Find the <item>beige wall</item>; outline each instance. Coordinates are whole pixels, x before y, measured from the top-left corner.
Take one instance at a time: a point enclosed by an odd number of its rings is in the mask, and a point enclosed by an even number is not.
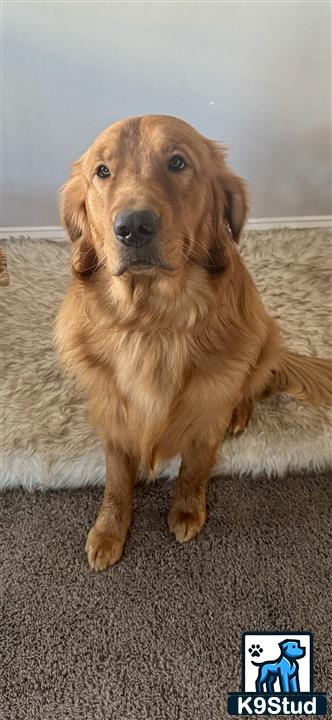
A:
[[[5,159],[3,166],[5,184],[2,225],[58,225],[56,194],[67,174],[69,165],[104,127],[122,116],[152,112],[178,115],[193,124],[203,133],[230,144],[230,160],[233,167],[249,180],[252,192],[252,217],[330,214],[331,149],[330,130],[331,115],[330,8],[329,2],[235,2],[229,3],[189,2],[144,2],[132,3],[8,2],[4,4],[4,95],[3,100]]]

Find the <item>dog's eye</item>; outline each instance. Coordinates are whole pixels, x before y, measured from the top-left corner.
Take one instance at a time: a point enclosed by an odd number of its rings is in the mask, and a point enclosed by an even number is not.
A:
[[[186,166],[186,162],[183,157],[177,154],[174,154],[169,161],[168,165],[168,169],[175,172],[183,170]]]
[[[110,177],[110,172],[106,165],[101,165],[97,168],[96,172],[97,176],[103,179],[109,177]]]

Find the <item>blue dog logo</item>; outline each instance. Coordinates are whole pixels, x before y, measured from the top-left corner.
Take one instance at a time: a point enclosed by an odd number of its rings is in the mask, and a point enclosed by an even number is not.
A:
[[[242,673],[241,690],[228,693],[227,709],[230,716],[293,716],[309,717],[322,716],[327,714],[326,693],[314,691],[314,659],[313,634],[309,631],[287,631],[242,632]]]
[[[281,692],[286,693],[292,692],[296,693],[300,692],[299,675],[299,668],[297,660],[305,656],[306,649],[300,645],[300,640],[295,640],[286,639],[279,643],[280,651],[280,655],[275,661],[256,662],[252,660],[252,664],[259,668],[256,683],[256,693],[273,693],[276,680],[279,679]],[[252,655],[258,655],[258,652],[253,651]]]

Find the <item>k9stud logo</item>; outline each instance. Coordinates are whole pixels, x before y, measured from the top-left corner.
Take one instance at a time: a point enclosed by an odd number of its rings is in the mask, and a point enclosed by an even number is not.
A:
[[[252,633],[247,632],[242,634],[242,693],[228,693],[228,714],[233,715],[268,715],[313,716],[326,714],[326,693],[315,693],[313,685],[313,637],[311,633],[278,632]]]

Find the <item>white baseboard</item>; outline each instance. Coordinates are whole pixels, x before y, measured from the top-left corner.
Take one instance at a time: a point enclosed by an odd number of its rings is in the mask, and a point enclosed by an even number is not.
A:
[[[332,227],[332,215],[326,215],[324,216],[309,216],[289,217],[267,218],[253,218],[248,220],[246,227],[247,230],[269,230],[286,228],[295,229],[325,228]]]
[[[248,220],[246,227],[247,230],[269,230],[287,228],[298,229],[321,228],[332,227],[332,216],[327,215],[325,216],[280,217],[278,218],[253,218]],[[9,239],[10,237],[21,236],[29,237],[32,239],[38,239],[42,238],[54,241],[62,241],[67,238],[64,231],[61,226],[44,226],[24,227],[21,226],[17,227],[0,227],[0,239]]]
[[[0,227],[0,239],[8,239],[11,237],[16,237],[21,236],[28,237],[32,239],[44,239],[56,241],[62,241],[66,239],[66,235],[62,227],[63,226],[37,226],[31,227],[18,226],[14,227]]]

